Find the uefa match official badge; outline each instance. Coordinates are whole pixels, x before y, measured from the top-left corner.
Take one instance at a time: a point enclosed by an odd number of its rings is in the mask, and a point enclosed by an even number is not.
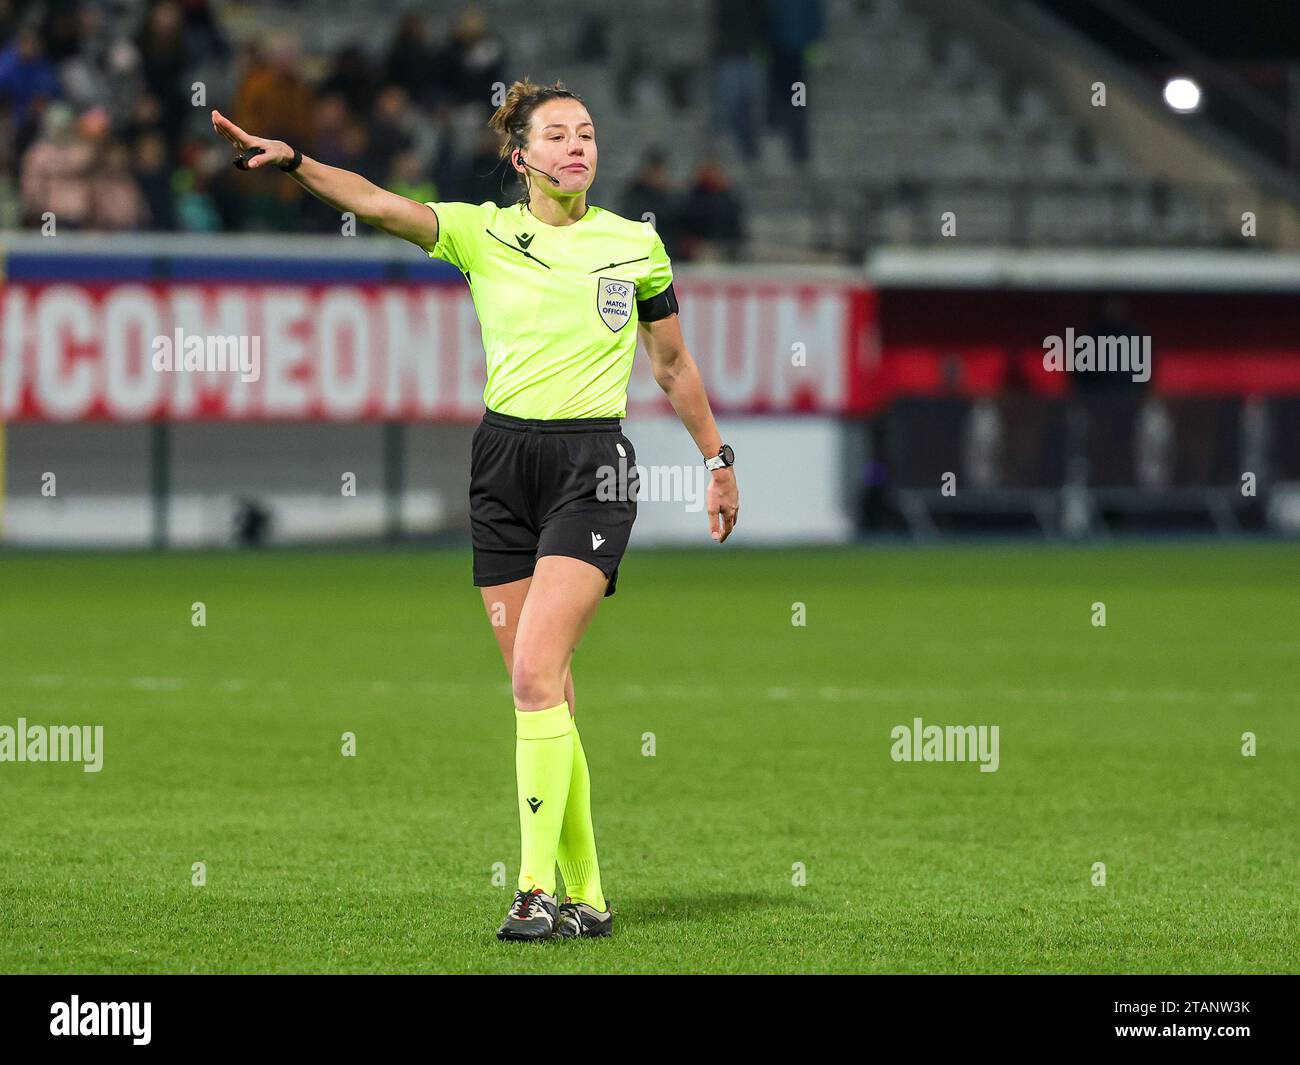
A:
[[[605,324],[614,332],[620,331],[630,321],[634,288],[631,282],[601,276],[598,281],[597,302],[600,315]]]

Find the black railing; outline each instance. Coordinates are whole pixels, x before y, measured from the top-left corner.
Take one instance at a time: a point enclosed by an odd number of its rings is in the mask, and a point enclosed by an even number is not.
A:
[[[1257,247],[1271,244],[1264,227],[1254,237],[1243,233],[1242,210],[1258,209],[1258,196],[1245,185],[1177,185],[1162,181],[1076,181],[915,179],[863,187],[859,224],[837,234],[820,231],[850,258],[879,245],[992,245],[1022,247],[1076,245],[1117,246]]]

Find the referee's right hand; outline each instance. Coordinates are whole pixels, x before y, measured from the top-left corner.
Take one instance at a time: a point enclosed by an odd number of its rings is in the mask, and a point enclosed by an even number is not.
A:
[[[285,142],[260,138],[249,135],[215,109],[212,112],[212,122],[214,130],[228,141],[241,153],[250,148],[262,148],[262,154],[256,156],[249,161],[246,167],[250,170],[292,161],[295,152]]]

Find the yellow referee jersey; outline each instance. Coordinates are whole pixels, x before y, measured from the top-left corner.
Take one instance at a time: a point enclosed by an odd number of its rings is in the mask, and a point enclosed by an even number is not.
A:
[[[591,204],[580,220],[562,227],[541,222],[522,203],[503,208],[493,203],[429,202],[438,219],[439,239],[426,253],[454,264],[467,276],[480,325],[487,359],[486,408],[519,418],[552,419],[626,416],[626,391],[636,350],[638,302],[661,294],[672,281],[671,264],[661,239],[649,223],[635,222]]]

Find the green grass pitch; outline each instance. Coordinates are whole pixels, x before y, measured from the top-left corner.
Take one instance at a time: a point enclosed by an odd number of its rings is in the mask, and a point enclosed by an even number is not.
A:
[[[617,912],[614,937],[601,941],[501,944],[494,937],[517,872],[512,699],[463,551],[0,556],[0,724],[103,724],[105,768],[97,775],[70,764],[0,762],[0,970],[8,972],[1294,972],[1300,969],[1300,684],[1300,557],[1293,546],[1268,545],[877,547],[776,551],[724,547],[690,552],[633,550],[574,661],[579,720],[592,770],[594,812],[605,886]],[[1001,766],[892,761],[890,729],[919,717],[927,724],[998,724]],[[1257,756],[1242,756],[1242,733],[1257,735]],[[191,604],[203,602],[207,626],[191,625]],[[510,888],[493,885],[494,863],[504,863]],[[206,886],[191,884],[193,863],[206,863]],[[356,757],[340,753],[346,731],[356,733]],[[1106,627],[1092,624],[1094,602],[1106,604]],[[1106,886],[1093,886],[1094,862],[1105,862]]]

